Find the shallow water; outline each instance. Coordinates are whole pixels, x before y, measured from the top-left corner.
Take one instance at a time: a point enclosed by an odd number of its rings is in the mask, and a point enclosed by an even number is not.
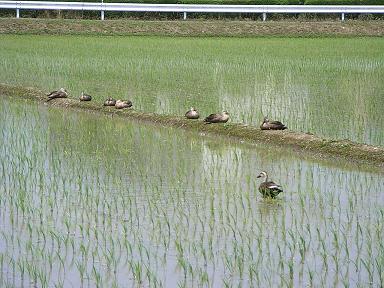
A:
[[[330,166],[298,159],[290,150],[247,145],[217,137],[209,137],[175,129],[141,124],[116,117],[55,109],[43,105],[0,97],[0,126],[2,141],[0,147],[0,286],[11,287],[199,287],[265,286],[273,287],[377,287],[384,283],[384,246],[381,241],[384,234],[384,183],[380,174],[355,170],[342,163]],[[257,189],[260,182],[256,177],[261,170],[267,170],[273,179],[285,188],[276,200],[263,199]]]
[[[232,121],[258,125],[265,115],[284,122],[290,129],[338,139],[344,139],[376,145],[384,145],[384,63],[384,38],[320,38],[316,39],[290,38],[221,38],[145,37],[105,37],[0,35],[0,83],[37,87],[47,92],[62,87],[68,88],[72,98],[77,98],[83,89],[97,100],[102,101],[108,96],[131,99],[136,109],[167,114],[183,115],[190,106],[194,106],[204,115],[223,110],[229,111]]]

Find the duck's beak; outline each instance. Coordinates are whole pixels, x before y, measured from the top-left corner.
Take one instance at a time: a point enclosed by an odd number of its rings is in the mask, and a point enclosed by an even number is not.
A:
[[[259,175],[255,178],[261,178],[263,176]]]

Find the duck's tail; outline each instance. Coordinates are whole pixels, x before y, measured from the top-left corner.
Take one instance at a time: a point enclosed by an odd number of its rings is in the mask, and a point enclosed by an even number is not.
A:
[[[283,192],[282,186],[278,185],[277,186],[276,191],[280,192],[279,193]]]

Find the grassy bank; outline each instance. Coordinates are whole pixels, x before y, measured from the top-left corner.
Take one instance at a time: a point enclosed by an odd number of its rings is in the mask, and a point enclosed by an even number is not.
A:
[[[123,20],[111,20],[101,21],[97,20],[69,19],[65,20],[61,19],[26,19],[0,18],[0,34],[50,34],[54,35],[58,34],[95,35],[147,35],[182,36],[274,36],[297,37],[314,37],[327,36],[331,37],[380,36],[384,36],[384,21],[349,21],[345,22],[335,21],[271,21],[267,22],[243,21],[225,21],[221,20],[207,21],[190,20],[186,21],[157,21]]]
[[[384,148],[355,143],[347,140],[338,141],[330,139],[321,138],[311,134],[288,131],[261,131],[258,127],[235,123],[224,125],[206,125],[201,121],[191,121],[179,116],[161,115],[153,113],[142,112],[131,109],[129,110],[116,110],[112,108],[103,107],[101,102],[94,102],[84,103],[74,99],[56,99],[48,103],[48,105],[65,108],[73,108],[121,116],[146,122],[155,123],[162,125],[176,127],[206,133],[229,137],[233,137],[238,139],[251,142],[293,147],[299,150],[317,154],[322,157],[335,157],[357,162],[365,163],[382,168],[384,167]],[[43,92],[33,88],[23,88],[0,84],[0,95],[6,95],[26,98],[38,101],[42,103],[46,101],[46,97]]]

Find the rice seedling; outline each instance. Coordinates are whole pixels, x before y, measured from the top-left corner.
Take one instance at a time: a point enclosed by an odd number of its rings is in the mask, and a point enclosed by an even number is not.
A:
[[[164,114],[183,115],[187,107],[197,106],[203,116],[224,108],[230,112],[232,121],[259,125],[264,116],[282,120],[290,129],[338,139],[346,139],[369,144],[384,145],[382,128],[384,124],[383,112],[383,50],[384,40],[380,38],[331,39],[251,38],[194,38],[126,37],[30,36],[1,35],[0,78],[3,83],[25,86],[36,86],[45,91],[65,86],[76,99],[83,89],[91,91],[96,101],[102,102],[109,96],[132,99],[135,109]]]
[[[384,231],[383,184],[381,175],[373,172],[361,172],[341,165],[337,168],[296,158],[287,150],[273,149],[273,153],[266,147],[252,147],[233,141],[200,136],[185,131],[142,125],[122,119],[60,110],[0,97],[0,127],[3,143],[0,147],[0,195],[0,286],[25,286],[30,283],[40,287],[96,286],[105,287],[145,286],[152,287],[210,287],[257,286],[268,285],[273,287],[332,286],[379,286],[383,281],[383,263],[384,247],[381,240]],[[284,185],[285,191],[275,200],[262,200],[255,177],[260,168],[267,170]]]

